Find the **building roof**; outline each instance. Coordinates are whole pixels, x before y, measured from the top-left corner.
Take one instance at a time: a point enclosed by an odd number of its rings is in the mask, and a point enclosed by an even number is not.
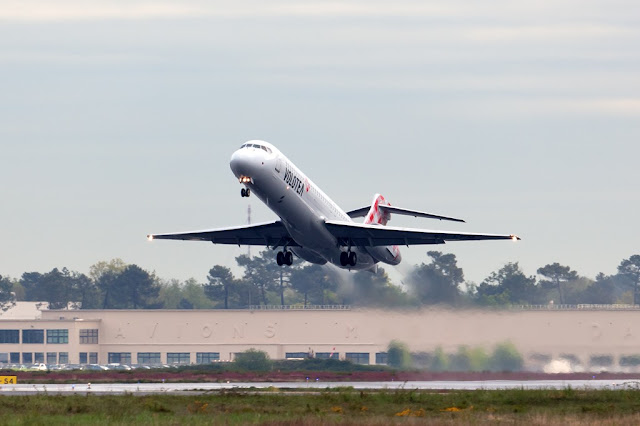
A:
[[[0,311],[0,320],[5,319],[5,320],[12,319],[10,320],[23,319],[41,319],[41,310],[48,309],[50,303],[46,302],[22,301],[17,301],[15,305],[6,311]]]

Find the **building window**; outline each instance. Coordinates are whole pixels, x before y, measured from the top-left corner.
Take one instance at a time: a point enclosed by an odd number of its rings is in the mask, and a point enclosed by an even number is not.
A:
[[[44,329],[27,329],[22,331],[22,340],[23,344],[31,343],[36,344],[40,344],[44,343]]]
[[[199,364],[204,364],[211,363],[215,361],[219,361],[220,357],[220,356],[219,352],[206,352],[204,353],[196,353],[196,363]]]
[[[57,353],[55,352],[47,352],[46,363],[47,364],[57,364]]]
[[[318,359],[334,359],[338,360],[339,358],[339,353],[337,352],[319,352],[315,354],[315,357]]]
[[[160,364],[161,362],[161,353],[159,352],[146,352],[144,353],[138,353],[137,356],[137,360],[138,364]]]
[[[52,329],[47,331],[47,344],[68,344],[68,329]]]
[[[89,363],[92,364],[97,364],[98,362],[98,353],[96,352],[90,352],[89,355]]]
[[[41,352],[36,352],[34,355],[34,363],[44,363],[45,361],[45,354]]]
[[[20,353],[18,352],[11,352],[10,355],[10,362],[14,364],[20,363]]]
[[[306,352],[286,352],[285,354],[285,358],[288,359],[304,359],[308,358],[308,353]]]
[[[58,355],[58,363],[61,364],[68,364],[68,352],[59,352]]]
[[[111,364],[113,363],[124,364],[128,365],[131,364],[131,353],[127,352],[128,353],[115,353],[109,352],[108,355],[108,363]]]
[[[345,355],[346,359],[356,364],[369,364],[369,353],[353,353],[347,352]]]
[[[167,353],[167,363],[170,364],[189,364],[190,362],[190,353]]]
[[[0,330],[0,343],[20,343],[19,340],[19,330]]]
[[[79,343],[82,344],[97,344],[99,343],[98,338],[98,329],[80,329],[79,332]]]
[[[22,353],[22,363],[25,364],[32,364],[33,362],[33,354],[31,353]]]
[[[9,361],[9,353],[0,353],[0,363],[8,363]]]
[[[87,364],[88,360],[88,357],[86,352],[80,352],[79,355],[79,363],[82,364]]]
[[[384,365],[388,364],[388,356],[387,352],[378,352],[380,353],[376,353],[376,364],[384,364]]]

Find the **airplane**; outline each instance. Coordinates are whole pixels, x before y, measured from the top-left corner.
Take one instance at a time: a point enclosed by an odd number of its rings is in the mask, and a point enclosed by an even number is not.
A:
[[[282,249],[277,252],[276,261],[279,266],[292,265],[294,255],[315,265],[330,263],[344,269],[376,271],[379,262],[397,266],[401,262],[400,245],[443,244],[448,241],[491,240],[521,240],[515,234],[506,235],[454,232],[387,226],[392,214],[461,222],[465,220],[393,206],[381,194],[375,194],[372,205],[345,212],[283,154],[272,144],[258,140],[252,140],[243,144],[231,155],[230,168],[242,186],[241,197],[248,197],[253,193],[280,218],[268,222],[216,229],[178,233],[152,234],[147,236],[149,240],[159,239],[209,241],[215,244],[256,245]],[[364,217],[364,223],[356,223],[353,218]]]

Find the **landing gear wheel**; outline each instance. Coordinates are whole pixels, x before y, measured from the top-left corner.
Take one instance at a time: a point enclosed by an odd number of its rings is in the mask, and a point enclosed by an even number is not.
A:
[[[285,262],[284,261],[284,257],[285,257],[283,252],[279,251],[277,254],[276,258],[278,266],[282,266]]]
[[[349,265],[351,266],[355,266],[357,262],[357,256],[355,252],[350,252],[348,256]]]
[[[286,251],[288,252],[284,253],[284,260],[286,265],[291,266],[293,262],[293,253],[290,251]]]
[[[349,253],[345,252],[341,252],[340,257],[340,264],[343,266],[347,266],[347,265],[349,262]]]
[[[246,193],[246,197],[249,197],[251,195],[251,191],[250,188],[246,188],[245,195]]]
[[[249,188],[242,188],[241,191],[241,196],[244,197],[249,197],[251,192]]]

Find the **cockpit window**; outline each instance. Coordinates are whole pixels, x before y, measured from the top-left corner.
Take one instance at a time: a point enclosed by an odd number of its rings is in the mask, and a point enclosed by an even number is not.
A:
[[[246,143],[242,145],[241,145],[240,149],[247,148],[254,148],[261,149],[267,152],[268,153],[272,153],[272,150],[268,147],[258,144]]]

